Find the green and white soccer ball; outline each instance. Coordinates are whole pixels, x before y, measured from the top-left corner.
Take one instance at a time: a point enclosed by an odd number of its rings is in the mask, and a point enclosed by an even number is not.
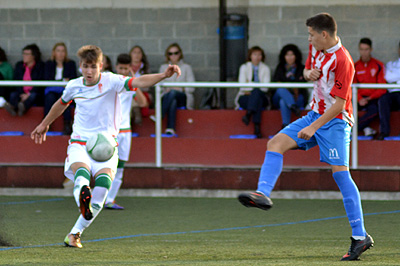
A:
[[[102,162],[109,160],[113,155],[115,151],[117,144],[115,139],[110,135],[103,133],[98,133],[89,138],[89,139],[86,144],[86,149],[91,158],[97,161]]]

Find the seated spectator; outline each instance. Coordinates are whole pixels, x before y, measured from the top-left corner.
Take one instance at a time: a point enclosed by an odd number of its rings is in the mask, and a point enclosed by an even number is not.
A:
[[[235,109],[243,108],[247,113],[241,118],[244,124],[248,125],[252,119],[254,126],[254,133],[258,138],[262,138],[260,127],[262,110],[268,106],[269,102],[266,93],[269,88],[253,88],[249,90],[248,88],[240,88],[235,99]],[[247,62],[240,66],[238,82],[243,83],[256,82],[265,83],[269,83],[271,78],[269,67],[264,63],[265,59],[265,54],[263,49],[258,46],[254,46],[248,50],[247,58]]]
[[[353,83],[386,83],[384,76],[384,64],[371,56],[372,50],[372,41],[368,38],[362,38],[359,43],[359,47],[360,59],[355,64],[355,75]],[[358,100],[359,110],[365,110],[366,112],[363,116],[358,119],[358,130],[363,131],[365,136],[374,136],[377,132],[369,126],[374,119],[378,117],[378,99],[387,91],[383,89],[358,89]]]
[[[13,70],[11,64],[8,62],[6,54],[4,50],[0,47],[0,80],[12,80],[13,78]],[[8,87],[0,86],[0,107],[3,107],[5,104],[9,99],[10,92],[10,88]]]
[[[194,109],[194,95],[193,97],[194,88],[188,88],[176,87],[172,88],[170,87],[164,89],[162,100],[162,117],[167,116],[167,127],[165,132],[166,134],[175,135],[176,112],[177,108],[181,108]],[[191,66],[183,62],[183,53],[181,47],[177,43],[173,43],[167,47],[166,52],[165,50],[166,64],[160,65],[160,71],[164,71],[170,64],[179,66],[181,70],[181,74],[178,78],[176,73],[171,77],[164,80],[167,82],[194,82],[195,80],[193,72]],[[156,118],[152,115],[151,118],[153,120]]]
[[[382,140],[386,137],[390,135],[390,121],[391,111],[400,110],[400,88],[393,89],[389,89],[387,93],[380,97],[378,102],[380,125],[380,132],[377,140]],[[400,58],[396,59],[398,60],[388,62],[386,65],[385,78],[388,83],[393,83],[400,84]],[[400,42],[399,44],[399,48],[398,52],[400,57]]]
[[[76,63],[68,58],[68,54],[66,45],[62,42],[54,44],[52,51],[51,59],[45,63],[45,80],[68,81],[77,77],[76,67]],[[50,110],[52,106],[61,96],[64,90],[64,87],[59,87],[53,86],[45,88],[44,116],[46,116]],[[70,135],[72,132],[72,122],[71,105],[63,112],[64,123],[63,135]]]
[[[17,63],[14,72],[14,80],[21,80],[25,81],[38,80],[44,80],[44,64],[41,59],[41,53],[39,47],[35,44],[31,44],[26,46],[22,49],[23,60],[18,62]],[[21,116],[30,108],[34,105],[43,105],[43,87],[24,86],[12,89],[10,95],[10,100],[4,106],[7,111],[13,116],[17,115]]]
[[[273,77],[273,82],[304,82],[306,81],[303,76],[304,65],[302,63],[302,55],[298,47],[293,44],[288,44],[281,49],[279,57],[279,62]],[[296,89],[278,88],[273,92],[272,101],[274,106],[280,109],[282,120],[282,128],[286,127],[291,121],[291,112],[295,113],[299,117],[306,104],[308,97],[308,93],[307,89]]]
[[[107,55],[103,55],[103,63],[102,72],[114,72],[113,69],[111,60]]]
[[[149,64],[145,53],[141,46],[135,45],[131,49],[129,54],[132,60],[131,64],[132,74],[133,76],[138,77],[144,74],[149,74]],[[140,107],[136,100],[133,100],[132,104],[132,108],[133,118],[135,124],[142,124],[142,117],[149,117],[149,109],[148,105],[145,107]],[[141,89],[147,100],[149,104],[152,102],[152,97],[149,93],[149,88],[141,88]]]

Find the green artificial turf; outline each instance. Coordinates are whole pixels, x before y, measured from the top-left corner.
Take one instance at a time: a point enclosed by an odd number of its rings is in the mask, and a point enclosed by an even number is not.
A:
[[[400,265],[400,211],[400,204],[395,201],[364,201],[365,225],[367,230],[375,240],[375,247],[362,254],[360,262],[339,262],[340,258],[347,252],[350,242],[351,230],[341,200],[274,200],[274,208],[268,211],[244,207],[235,199],[195,198],[143,198],[119,197],[117,203],[127,208],[122,211],[104,210],[82,236],[83,249],[69,248],[63,246],[63,240],[74,224],[79,214],[73,197],[1,197],[0,202],[0,235],[2,244],[0,248],[0,265],[341,265],[345,264],[370,265]]]

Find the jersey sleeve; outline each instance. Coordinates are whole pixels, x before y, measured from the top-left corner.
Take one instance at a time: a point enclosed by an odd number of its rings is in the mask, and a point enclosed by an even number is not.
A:
[[[311,70],[309,69],[311,69],[311,65],[312,51],[312,46],[310,43],[309,48],[309,50],[307,59],[305,65],[305,69]]]
[[[121,93],[125,91],[129,91],[136,92],[137,88],[135,88],[132,86],[132,82],[135,78],[112,73],[110,78],[113,85],[111,86],[118,92],[116,93]]]
[[[351,87],[355,73],[354,69],[354,65],[349,57],[343,55],[343,58],[337,60],[337,65],[335,71],[335,84],[332,89],[330,94],[333,97],[337,96],[348,101],[350,101],[352,97],[352,87]]]
[[[71,82],[68,82],[65,88],[61,97],[61,104],[66,105],[70,104],[71,103],[73,99],[73,94],[72,96],[73,89],[72,91],[73,85],[72,87]]]

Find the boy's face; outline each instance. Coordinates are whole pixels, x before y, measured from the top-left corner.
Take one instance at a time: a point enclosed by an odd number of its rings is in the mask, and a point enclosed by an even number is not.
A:
[[[367,62],[369,61],[371,57],[372,47],[367,44],[361,43],[359,45],[359,49],[360,57],[363,62]]]
[[[82,74],[85,80],[85,84],[88,85],[93,85],[97,83],[98,82],[101,71],[101,70],[103,63],[101,62],[90,62],[90,63],[84,60],[80,62],[80,67],[82,71]]]
[[[129,76],[130,74],[130,64],[124,64],[118,63],[116,66],[117,75],[118,74],[126,76]]]
[[[324,50],[324,48],[326,40],[325,35],[328,34],[324,31],[323,31],[320,33],[319,33],[313,29],[314,28],[308,26],[308,31],[309,35],[308,40],[318,51],[320,51]]]

